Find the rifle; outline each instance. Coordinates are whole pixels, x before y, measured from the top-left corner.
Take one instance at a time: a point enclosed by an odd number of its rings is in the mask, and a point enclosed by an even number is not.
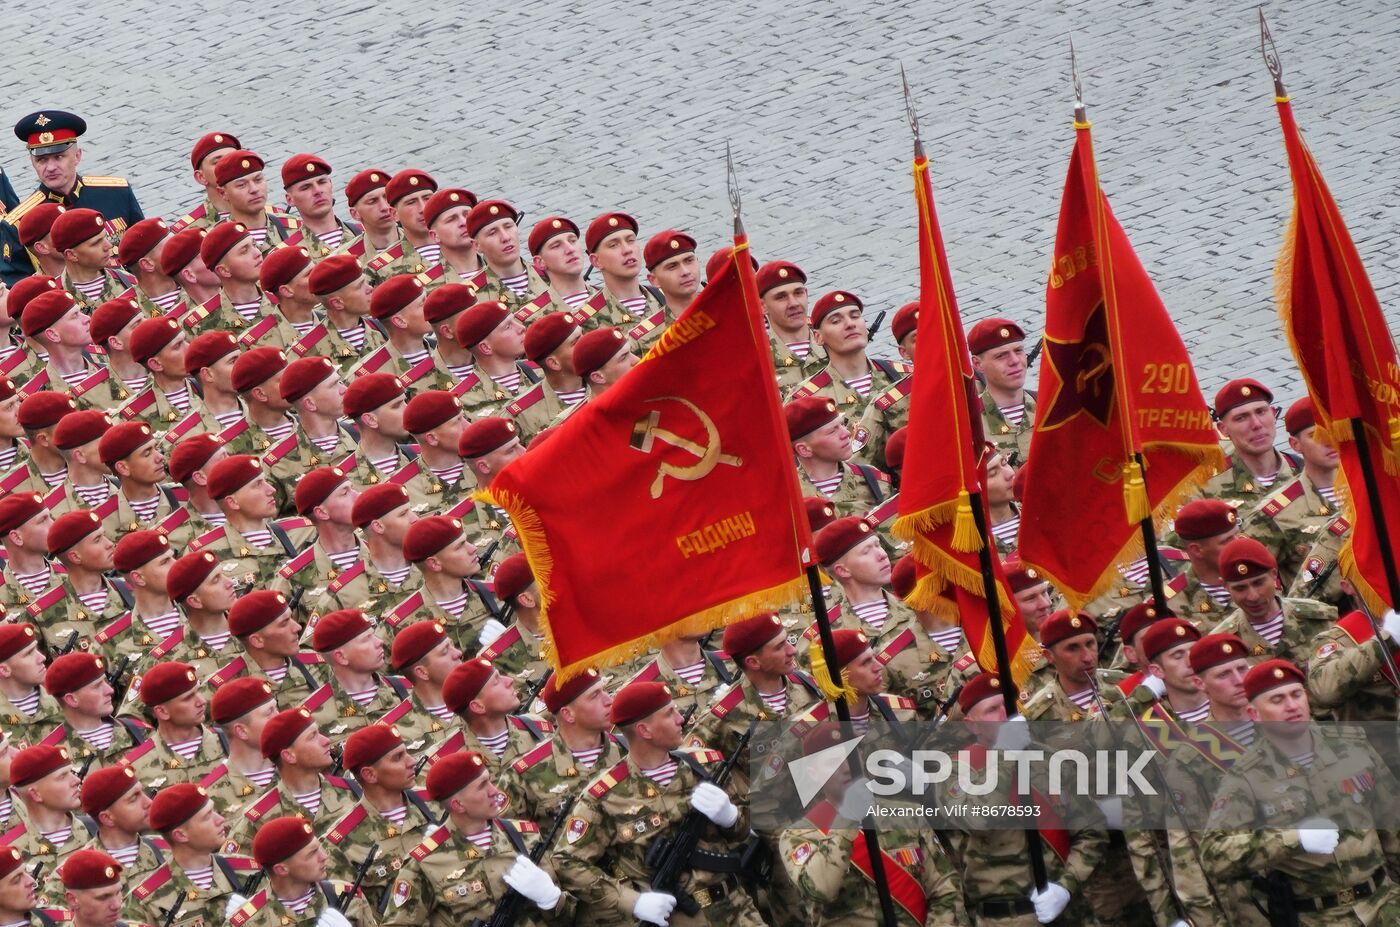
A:
[[[328,775],[339,775],[343,768],[343,746],[336,746],[331,748],[330,752],[333,762],[328,772]]]
[[[526,713],[555,671],[551,668],[546,670],[527,692],[525,697],[522,699],[521,706],[516,710],[516,714]]]
[[[418,760],[414,768],[414,779],[416,783],[423,768],[428,762],[431,755],[431,750]]]
[[[654,868],[650,887],[655,891],[669,894],[677,898],[677,909],[692,917],[702,910],[695,898],[681,886],[681,877],[691,869],[691,859],[698,845],[702,830],[710,820],[698,811],[692,809],[678,827],[674,836],[669,839],[658,836],[646,853],[646,863]],[[737,743],[730,755],[716,770],[710,781],[715,785],[722,788],[740,757],[744,754],[758,723],[755,717]]]
[[[1268,922],[1279,927],[1298,927],[1299,921],[1296,899],[1292,885],[1288,877],[1278,870],[1272,870],[1262,876],[1254,876],[1252,881],[1255,887],[1262,890],[1265,896]]]
[[[163,923],[163,927],[172,927],[184,904],[185,896],[182,892],[166,911]]]
[[[876,316],[874,320],[868,328],[868,338],[873,339],[888,313],[888,310],[881,310]]]
[[[80,636],[80,629],[74,629],[64,646],[55,652],[54,658],[66,655],[73,650],[77,643]]]
[[[370,866],[379,853],[379,845],[375,844],[371,848],[365,859],[357,870],[356,877],[352,884],[334,900],[333,905],[337,911],[344,912],[355,895],[359,891]]]
[[[682,715],[682,722],[681,727],[683,731],[689,724],[694,715],[695,715],[700,704],[698,698]]]
[[[500,545],[500,539],[494,539],[488,544],[486,548],[479,553],[477,557],[479,567],[484,570]]]
[[[1027,355],[1026,360],[1027,369],[1033,366],[1043,350],[1044,344],[1044,339],[1042,336]]]
[[[32,879],[37,882],[41,873],[42,873],[43,865],[42,861],[37,863],[36,863],[30,874]]]
[[[1104,642],[1100,649],[1100,661],[1105,664],[1110,661],[1117,644],[1122,642],[1118,640],[1118,630],[1127,609],[1119,611],[1113,619],[1104,629]]]
[[[252,873],[244,882],[240,894],[246,898],[251,898],[256,891],[265,874],[265,870],[259,868],[256,872]]]
[[[1308,587],[1305,598],[1315,598],[1329,579],[1332,574],[1337,568],[1339,564],[1339,558],[1333,560],[1313,581]]]
[[[490,918],[484,921],[478,920],[472,927],[512,927],[520,916],[524,905],[527,899],[513,888],[508,888],[496,906]],[[564,826],[578,797],[578,792],[573,792],[566,798],[548,829],[530,852],[528,857],[531,862],[537,865],[543,858],[546,852],[553,846]]]
[[[114,715],[119,712],[132,680],[122,681],[133,658],[129,654],[121,657],[106,678],[113,690],[112,701]]]
[[[97,757],[97,753],[90,753],[79,768],[77,775],[80,781],[85,780],[86,775]]]

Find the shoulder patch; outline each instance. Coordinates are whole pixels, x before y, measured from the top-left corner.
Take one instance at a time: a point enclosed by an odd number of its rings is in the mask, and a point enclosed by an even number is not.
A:
[[[361,805],[357,804],[348,814],[333,826],[326,836],[327,841],[337,846],[367,817],[367,810]]]
[[[623,760],[610,770],[600,776],[588,789],[588,794],[595,799],[600,798],[605,795],[620,782],[625,780],[629,774],[629,770],[627,762]]]
[[[135,888],[133,895],[138,899],[143,900],[149,897],[172,878],[172,873],[168,862],[163,864],[152,873],[148,878]]]
[[[744,694],[740,685],[735,683],[725,692],[717,698],[711,708],[711,714],[719,719],[724,717],[744,700]]]
[[[80,178],[85,186],[102,187],[128,187],[129,183],[125,178],[114,176],[90,176],[84,175]]]
[[[884,411],[908,396],[912,389],[912,377],[906,376],[883,392],[875,401],[875,405],[878,410]]]
[[[523,773],[552,755],[552,744],[546,740],[514,761],[511,768],[518,773]]]
[[[410,852],[411,857],[415,860],[420,862],[445,842],[450,836],[449,828],[445,825],[439,827],[428,835],[423,841]]]
[[[520,395],[505,407],[507,414],[513,417],[518,416],[527,409],[536,404],[544,397],[544,381],[542,380]]]

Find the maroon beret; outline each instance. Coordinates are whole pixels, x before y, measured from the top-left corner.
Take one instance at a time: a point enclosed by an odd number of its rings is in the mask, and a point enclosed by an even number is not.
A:
[[[1042,645],[1047,648],[1070,638],[1085,634],[1096,634],[1098,629],[1095,621],[1089,614],[1062,609],[1055,612],[1042,624],[1040,637]]]
[[[891,324],[891,331],[897,344],[903,341],[906,336],[914,331],[917,325],[920,304],[916,301],[905,305],[896,311]]]
[[[409,400],[406,406],[403,422],[405,429],[412,434],[421,435],[449,421],[461,413],[462,409],[451,392],[444,390],[424,390]]]
[[[190,552],[178,558],[172,565],[166,579],[167,593],[173,602],[181,604],[218,568],[219,558],[208,549],[194,552]]]
[[[377,286],[372,293],[370,301],[371,315],[376,319],[386,319],[400,312],[424,294],[424,285],[416,274],[398,274],[389,278]]]
[[[103,434],[99,442],[99,454],[103,462],[110,468],[147,444],[157,439],[149,425],[141,421],[126,421],[114,425]]]
[[[363,612],[356,609],[341,609],[322,616],[314,628],[312,642],[314,650],[323,653],[332,651],[348,643],[372,627]]]
[[[1223,419],[1227,413],[1239,406],[1254,402],[1272,402],[1274,397],[1272,392],[1257,380],[1250,378],[1242,378],[1229,381],[1219,390],[1215,398],[1214,411],[1217,419]]]
[[[405,534],[402,547],[405,559],[412,563],[419,563],[436,554],[463,535],[463,524],[459,518],[443,515],[429,515],[419,519],[409,526]]]
[[[252,455],[243,454],[226,457],[215,464],[211,469],[207,478],[207,489],[212,499],[219,501],[244,487],[263,473],[262,463],[260,459]]]
[[[279,383],[279,391],[283,400],[292,403],[302,399],[328,378],[337,374],[337,367],[327,358],[318,354],[299,358],[286,365],[285,371]]]
[[[247,227],[240,222],[226,220],[215,225],[204,235],[199,247],[200,258],[208,269],[214,269],[232,249],[249,235]]]
[[[480,458],[504,446],[519,435],[517,428],[512,419],[496,416],[484,416],[467,425],[459,438],[458,449],[460,456],[466,459]]]
[[[271,685],[264,679],[252,677],[239,677],[219,686],[215,691],[210,704],[210,716],[216,724],[226,724],[239,718],[264,704],[271,702],[275,704],[275,696]]]
[[[54,219],[49,233],[51,242],[56,251],[61,252],[74,248],[91,239],[105,233],[105,221],[101,213],[96,210],[79,207],[65,210]]]
[[[624,726],[643,720],[672,703],[672,694],[663,682],[637,680],[629,683],[617,692],[610,711],[609,719],[615,726]]]
[[[682,232],[674,230],[665,230],[650,237],[643,249],[644,264],[650,272],[659,264],[673,256],[696,251],[697,244],[694,238]]]
[[[639,226],[635,219],[629,215],[619,212],[610,212],[602,215],[592,221],[588,226],[585,237],[586,250],[591,253],[595,251],[606,238],[617,232],[630,229],[634,234],[639,233]]]
[[[519,214],[509,203],[502,200],[488,200],[477,203],[472,208],[467,218],[467,235],[474,237],[487,226],[495,222],[506,219],[518,222]]]
[[[466,711],[469,704],[477,696],[496,670],[488,659],[477,657],[466,661],[451,671],[444,682],[442,693],[445,705],[456,714],[461,715]]]
[[[191,153],[192,169],[199,170],[202,161],[215,151],[226,149],[241,149],[241,144],[236,137],[228,133],[211,132],[206,134],[196,141]]]
[[[266,293],[275,295],[281,286],[290,284],[312,262],[306,248],[296,245],[279,245],[265,255],[259,271],[259,281],[262,288]]]
[[[576,374],[586,379],[591,373],[600,369],[629,346],[624,333],[617,327],[601,327],[585,333],[575,344],[572,350],[572,361]]]
[[[963,685],[962,689],[958,696],[958,704],[961,710],[965,713],[981,701],[993,697],[1004,698],[999,677],[993,673],[981,672]]]
[[[837,290],[827,293],[820,297],[813,306],[810,320],[810,324],[814,327],[819,326],[824,317],[834,311],[854,306],[863,309],[863,304],[859,298],[850,292]]]
[[[43,498],[38,493],[16,492],[0,497],[0,532],[7,532],[16,529],[44,510]]]
[[[364,196],[374,190],[386,188],[390,176],[389,172],[379,169],[366,169],[355,174],[347,184],[345,190],[347,206],[352,207]]]
[[[375,723],[359,729],[349,735],[344,745],[342,756],[344,769],[356,775],[366,766],[370,766],[404,743],[396,727],[383,723]]]
[[[1255,577],[1261,575],[1277,568],[1277,561],[1267,548],[1256,539],[1246,536],[1238,536],[1226,544],[1220,551],[1218,567],[1223,580],[1227,582]]]
[[[1203,540],[1224,534],[1236,526],[1238,522],[1238,516],[1235,507],[1219,499],[1195,499],[1183,506],[1177,513],[1174,524],[1174,531],[1184,540]]]
[[[784,413],[790,440],[795,442],[838,418],[841,414],[834,400],[824,395],[811,395],[793,399],[784,406]]]
[[[18,387],[10,377],[0,374],[0,401],[14,398],[18,393]]]
[[[432,324],[444,321],[475,304],[475,291],[464,284],[456,283],[447,283],[441,285],[427,295],[425,300],[424,313],[425,320]]]
[[[111,426],[104,412],[93,410],[79,410],[63,417],[58,423],[54,432],[54,443],[60,450],[70,450],[100,439]]]
[[[1153,623],[1147,629],[1142,640],[1141,655],[1144,662],[1153,662],[1160,654],[1181,644],[1194,643],[1202,637],[1199,631],[1191,622],[1179,618],[1167,617]]]
[[[1002,318],[987,318],[976,323],[967,331],[967,341],[970,353],[977,354],[1008,344],[1025,341],[1025,331],[1013,321]]]
[[[300,515],[308,516],[315,507],[324,503],[335,489],[348,479],[350,473],[338,466],[323,466],[313,470],[304,477],[297,481],[293,498],[295,508]]]
[[[832,632],[835,646],[836,662],[836,669],[841,669],[853,662],[859,655],[870,648],[870,640],[863,631],[858,629],[838,628]]]
[[[805,734],[801,741],[802,756],[808,756],[842,743],[845,738],[839,724],[829,721],[825,721],[818,724]]]
[[[19,424],[28,431],[37,431],[56,426],[62,418],[78,410],[77,404],[69,393],[53,391],[37,391],[25,397],[21,402],[18,412]]]
[[[78,509],[63,514],[53,520],[47,534],[47,546],[50,556],[57,556],[69,550],[91,534],[102,529],[102,519],[95,512],[84,509]],[[6,626],[0,625],[1,632]]]
[[[103,811],[109,808],[140,783],[133,769],[127,765],[118,763],[91,769],[82,782],[81,791],[81,800],[83,811],[94,819]]]
[[[48,290],[32,298],[25,306],[20,319],[22,330],[26,337],[35,337],[40,332],[52,326],[71,311],[78,308],[74,297],[65,290]]]
[[[158,706],[194,689],[198,683],[195,669],[189,664],[177,661],[159,663],[146,672],[141,679],[140,696],[143,703],[149,706]]]
[[[796,264],[786,261],[770,261],[759,268],[756,275],[757,285],[760,296],[777,287],[794,283],[807,283],[807,276]]]
[[[427,775],[425,783],[429,798],[439,802],[447,800],[487,772],[486,763],[481,754],[473,751],[460,751],[444,758],[431,767]]]
[[[386,197],[391,207],[407,196],[424,190],[437,191],[437,182],[427,173],[419,169],[406,169],[400,171],[392,176],[385,185]]]
[[[48,235],[58,217],[65,213],[65,208],[57,203],[45,202],[36,205],[25,213],[19,221],[17,230],[21,244],[27,249]]]
[[[1289,435],[1296,436],[1307,428],[1313,427],[1316,423],[1316,417],[1315,406],[1310,396],[1306,396],[1291,404],[1285,414],[1285,429]]]
[[[556,350],[579,326],[573,314],[568,312],[550,312],[545,314],[531,324],[527,329],[524,336],[524,348],[526,357],[535,364],[542,364],[545,358]]]
[[[1134,638],[1136,634],[1145,630],[1160,619],[1165,620],[1173,617],[1170,612],[1166,613],[1159,612],[1154,603],[1150,600],[1134,604],[1124,613],[1119,623],[1119,634],[1122,644],[1136,646]]]
[[[818,532],[815,542],[815,554],[823,565],[830,566],[855,547],[869,538],[875,536],[869,523],[859,516],[847,516],[836,520]]]
[[[891,569],[890,586],[895,595],[902,600],[907,600],[914,591],[917,584],[917,570],[915,558],[911,555],[900,558]]]
[[[810,496],[803,499],[804,508],[808,519],[809,529],[814,536],[837,518],[834,504],[829,500],[823,497]]]
[[[199,433],[185,438],[177,443],[172,450],[167,465],[168,472],[175,481],[182,483],[187,482],[194,472],[204,467],[218,449],[224,446],[222,441],[218,436],[205,433]]]
[[[888,438],[885,448],[885,458],[887,469],[894,470],[902,470],[907,446],[908,426],[896,429]]]
[[[228,613],[228,628],[234,636],[242,638],[263,629],[288,610],[289,604],[286,595],[280,591],[268,589],[258,589],[239,597]]]
[[[314,296],[323,297],[334,293],[360,280],[363,275],[363,271],[356,257],[347,253],[330,255],[319,262],[312,271],[309,281],[310,291]]]
[[[601,681],[601,677],[597,670],[591,667],[574,675],[566,682],[559,684],[557,675],[551,675],[542,690],[540,696],[549,712],[556,715],[564,708],[593,686]]]
[[[316,838],[314,828],[305,817],[298,815],[278,817],[265,822],[258,829],[253,840],[252,849],[255,862],[264,869],[269,869],[276,864],[283,862],[312,843]]]
[[[270,346],[259,346],[242,353],[233,366],[231,381],[233,388],[240,393],[246,392],[257,386],[261,385],[287,367],[287,357],[281,349]]]
[[[395,376],[389,373],[375,372],[358,377],[349,384],[342,400],[343,411],[347,417],[354,418],[375,410],[391,401],[404,395],[404,388]]]
[[[1193,645],[1189,655],[1190,663],[1193,671],[1198,674],[1218,665],[1248,658],[1248,648],[1238,636],[1227,632],[1205,635]]]
[[[445,188],[436,191],[426,202],[424,206],[424,224],[429,227],[446,211],[459,207],[465,207],[470,210],[477,204],[477,198],[471,191],[460,188]]]
[[[264,160],[254,152],[244,149],[238,149],[221,158],[214,169],[215,179],[216,184],[222,186],[242,177],[261,171],[265,165]]]
[[[0,626],[0,662],[5,661],[38,643],[38,635],[34,625],[27,623],[4,622]]]
[[[15,847],[7,845],[0,845],[0,877],[6,876],[18,869],[24,861],[25,857]]]
[[[31,275],[16,282],[9,292],[7,307],[11,318],[22,318],[23,313],[29,302],[42,293],[60,289],[60,283],[57,278],[43,275]]]
[[[1048,583],[1047,579],[1034,568],[1025,564],[1017,556],[1013,555],[1002,562],[1002,566],[1009,585],[1013,594],[1024,591]]]
[[[71,768],[71,760],[69,752],[66,747],[40,744],[19,750],[13,757],[10,772],[12,786],[18,787],[30,784],[58,770]]]
[[[737,663],[741,663],[744,657],[758,650],[777,637],[785,634],[784,626],[776,613],[769,612],[753,616],[727,625],[724,629],[722,637],[723,650]]]
[[[203,787],[192,783],[181,783],[167,786],[156,793],[149,808],[149,822],[152,830],[163,833],[167,833],[182,825],[203,809],[210,800],[207,792]]]
[[[495,595],[502,600],[510,600],[524,591],[534,582],[534,577],[526,556],[523,552],[518,552],[502,560],[497,567],[493,577]]]
[[[274,760],[279,756],[282,750],[289,749],[299,736],[315,723],[311,712],[303,706],[280,711],[267,721],[260,736],[259,749],[264,758]]]
[[[332,173],[332,169],[328,162],[314,154],[299,153],[293,155],[284,162],[281,169],[281,176],[285,188],[289,188],[300,181],[319,176],[328,176]]]
[[[196,257],[201,255],[203,242],[207,236],[207,229],[195,226],[191,226],[173,234],[162,249],[160,261],[161,272],[168,277],[174,277],[189,265]]]
[[[485,301],[475,303],[457,318],[454,329],[459,346],[468,349],[473,348],[487,337],[510,316],[510,311],[499,301]]]
[[[357,528],[364,528],[376,519],[381,518],[398,508],[409,503],[410,499],[408,491],[397,483],[386,482],[373,485],[363,490],[352,505],[351,520]]]
[[[530,253],[537,255],[549,240],[561,234],[570,233],[579,236],[579,227],[568,218],[557,216],[552,216],[541,220],[534,225],[528,237],[527,246]]]
[[[135,362],[144,365],[146,361],[155,356],[171,342],[180,331],[180,325],[175,319],[164,316],[146,319],[137,325],[129,339],[129,350]]]
[[[93,344],[105,347],[107,340],[122,330],[129,322],[140,314],[140,305],[134,297],[119,297],[103,302],[94,310],[90,319],[89,334]]]
[[[406,626],[395,635],[391,648],[391,666],[397,671],[401,671],[422,659],[437,646],[447,639],[445,626],[435,620],[421,620]]]
[[[1276,688],[1295,683],[1305,685],[1307,681],[1302,670],[1292,662],[1282,659],[1270,659],[1251,667],[1245,675],[1243,682],[1246,697],[1252,700]]]
[[[118,261],[123,266],[130,267],[146,256],[162,241],[169,235],[169,227],[163,218],[155,217],[141,220],[129,227],[122,236],[118,249]]]

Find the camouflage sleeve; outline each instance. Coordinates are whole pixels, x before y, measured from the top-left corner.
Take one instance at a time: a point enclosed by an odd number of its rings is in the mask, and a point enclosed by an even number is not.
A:
[[[934,838],[926,837],[922,841],[926,858],[923,868],[923,886],[928,908],[925,924],[930,925],[952,925],[973,923],[965,908],[961,885],[952,862]]]
[[[541,911],[539,916],[552,927],[572,927],[578,919],[578,897],[568,890],[564,890],[554,908],[547,911]],[[552,860],[547,855],[538,864],[541,869],[545,871],[556,884],[561,886],[560,877]]]
[[[392,893],[385,912],[378,921],[379,927],[425,927],[431,922],[434,894],[434,888],[418,861],[410,856],[388,889]],[[370,925],[376,922],[371,920],[363,922]]]
[[[1108,833],[1102,830],[1092,829],[1084,829],[1072,833],[1069,857],[1065,860],[1063,869],[1057,881],[1072,894],[1077,894],[1089,880],[1091,875],[1104,858],[1108,844]]]
[[[1187,920],[1195,927],[1217,927],[1226,923],[1213,890],[1213,886],[1201,865],[1192,833],[1178,821],[1166,831],[1170,863],[1172,867],[1172,881],[1178,901],[1185,910]]]
[[[1315,637],[1313,644],[1313,654],[1307,665],[1307,691],[1314,704],[1330,708],[1344,704],[1352,693],[1368,684],[1374,675],[1380,671],[1383,658],[1381,652],[1382,640],[1374,639],[1359,646],[1343,646],[1337,643],[1333,633],[1329,631]]]
[[[1218,788],[1200,840],[1201,862],[1206,871],[1216,881],[1242,877],[1251,873],[1262,873],[1274,868],[1275,861],[1291,852],[1300,852],[1297,831],[1258,827],[1254,795],[1244,772],[1237,770],[1227,775]]]
[[[1139,830],[1126,832],[1126,840],[1133,871],[1148,900],[1155,922],[1159,924],[1171,924],[1182,916],[1174,894],[1173,878],[1176,872],[1163,872],[1158,848],[1152,844],[1160,839],[1165,845],[1165,833]]]
[[[554,860],[561,888],[571,893],[590,910],[590,918],[629,921],[635,904],[641,892],[626,881],[613,876],[603,864],[611,843],[611,835],[607,830],[606,819],[590,796],[585,795],[575,806],[556,846]]]
[[[791,830],[783,833],[779,842],[783,866],[792,883],[798,886],[806,912],[813,921],[821,920],[823,910],[842,895],[842,889],[851,866],[851,852],[853,843],[859,832],[850,828],[833,830],[818,840],[815,832],[807,830]]]
[[[853,429],[855,436],[864,431],[863,443],[853,457],[854,462],[866,463],[881,469],[886,469],[884,450],[888,437],[887,429],[882,412],[877,407],[876,403],[872,401],[866,407],[859,422]]]
[[[1251,537],[1263,544],[1277,560],[1285,555],[1286,539],[1285,532],[1275,519],[1264,514],[1262,505],[1255,508],[1242,519],[1241,534]]]

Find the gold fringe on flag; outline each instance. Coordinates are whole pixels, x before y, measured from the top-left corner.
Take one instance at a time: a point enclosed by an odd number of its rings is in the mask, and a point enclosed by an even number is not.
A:
[[[961,489],[958,494],[953,536],[951,543],[955,550],[966,552],[980,551],[983,541],[977,531],[969,493],[965,489]]]
[[[1130,525],[1137,525],[1149,516],[1149,500],[1141,466],[1134,460],[1125,464],[1123,472],[1123,486],[1124,502],[1127,521]]]

